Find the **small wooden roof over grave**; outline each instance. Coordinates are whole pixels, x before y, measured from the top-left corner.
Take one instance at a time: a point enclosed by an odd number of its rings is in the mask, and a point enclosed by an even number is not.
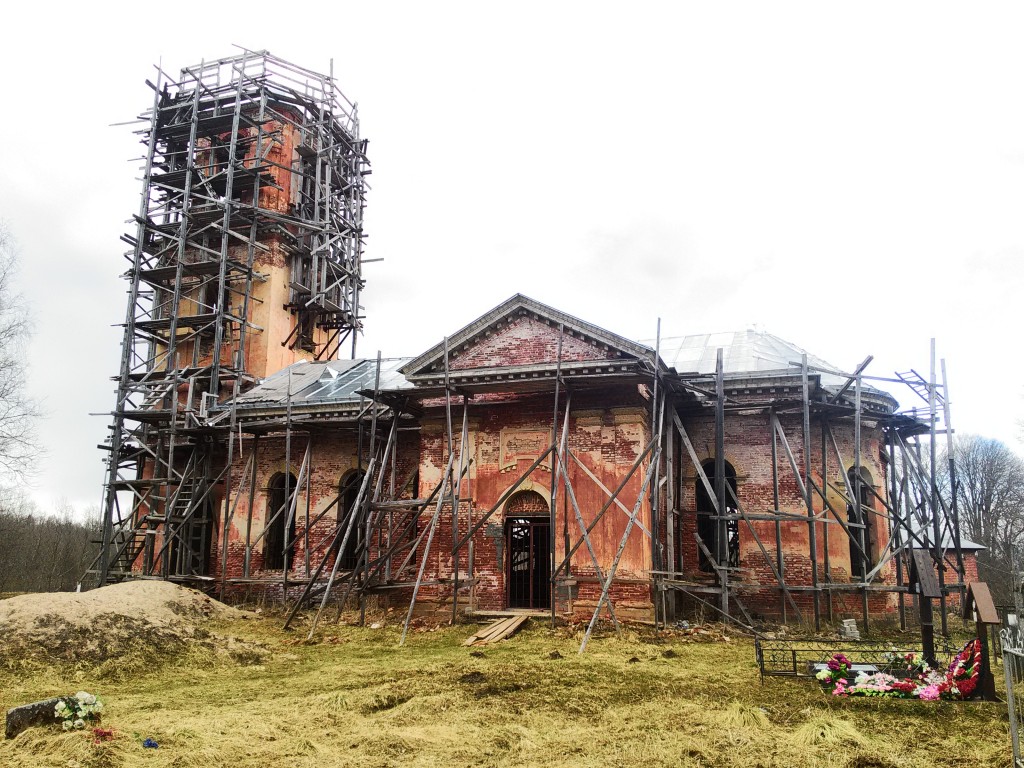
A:
[[[930,553],[923,549],[911,549],[910,583],[912,587],[916,585],[920,594],[924,597],[938,599],[941,594]]]
[[[985,624],[1000,625],[1000,620],[986,582],[970,582],[967,587],[966,599],[964,605],[964,618],[975,620],[979,624]]]

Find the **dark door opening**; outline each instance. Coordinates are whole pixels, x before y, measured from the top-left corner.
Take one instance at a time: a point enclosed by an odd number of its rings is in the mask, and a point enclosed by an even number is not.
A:
[[[177,574],[188,576],[199,575],[204,576],[209,575],[214,531],[212,507],[212,503],[207,499],[200,508],[194,511],[185,528],[183,536],[186,545],[180,553],[181,560],[178,564]]]
[[[850,573],[850,580],[867,578],[867,574],[874,566],[874,551],[873,482],[870,472],[861,466],[861,476],[858,483],[857,474],[853,466],[848,471],[849,486],[860,503],[856,506],[848,503],[848,521],[850,529],[850,537],[849,546],[851,566]]]
[[[550,524],[548,518],[513,518],[506,521],[506,534],[508,558],[507,578],[508,608],[546,609],[550,607]]]
[[[353,570],[358,566],[359,556],[359,545],[364,535],[363,527],[359,523],[359,511],[355,509],[355,503],[358,499],[360,490],[365,473],[361,470],[350,470],[342,478],[339,484],[338,515],[338,522],[343,532],[347,531],[351,516],[355,515],[356,521],[347,537],[344,548],[341,554],[340,569],[345,570]],[[344,532],[336,545],[340,547],[345,537]]]

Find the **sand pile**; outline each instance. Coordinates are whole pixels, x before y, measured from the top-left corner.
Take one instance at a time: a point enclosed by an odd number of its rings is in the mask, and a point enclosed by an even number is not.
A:
[[[211,619],[244,618],[246,614],[216,601],[199,592],[164,581],[147,580],[121,583],[82,593],[49,593],[27,594],[0,601],[0,660],[10,665],[27,662],[46,663],[73,663],[79,665],[153,664],[191,652],[225,653],[238,661],[255,663],[263,653],[252,644],[213,634],[203,626]]]

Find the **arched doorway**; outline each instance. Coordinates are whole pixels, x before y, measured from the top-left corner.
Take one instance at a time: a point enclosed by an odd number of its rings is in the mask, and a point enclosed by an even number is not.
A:
[[[718,560],[720,565],[731,567],[739,567],[739,530],[738,521],[734,519],[726,520],[724,526],[720,525],[721,521],[717,519],[713,497],[709,492],[699,476],[695,481],[697,520],[697,532],[708,551]],[[726,515],[733,514],[737,511],[738,490],[736,472],[730,462],[724,462],[726,489],[725,493]],[[716,486],[715,459],[707,459],[701,466],[713,490]],[[711,561],[702,549],[698,549],[698,562],[700,570],[711,573],[714,569]],[[725,542],[720,541],[724,527]]]
[[[285,542],[289,543],[287,560],[291,561],[294,549],[295,523],[294,514],[289,521],[289,501],[296,491],[296,481],[294,476],[278,473],[271,479],[268,489],[268,497],[265,520],[266,530],[264,546],[264,569],[283,569],[285,565]]]
[[[506,580],[508,608],[546,609],[550,607],[551,590],[550,579],[551,570],[550,525],[550,508],[546,499],[535,491],[523,491],[513,495],[506,504],[504,513],[507,557]]]

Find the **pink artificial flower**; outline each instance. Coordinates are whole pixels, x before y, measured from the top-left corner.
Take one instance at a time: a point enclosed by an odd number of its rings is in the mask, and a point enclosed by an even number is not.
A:
[[[934,701],[940,699],[940,692],[938,684],[932,684],[922,688],[917,691],[917,695],[921,700]]]

